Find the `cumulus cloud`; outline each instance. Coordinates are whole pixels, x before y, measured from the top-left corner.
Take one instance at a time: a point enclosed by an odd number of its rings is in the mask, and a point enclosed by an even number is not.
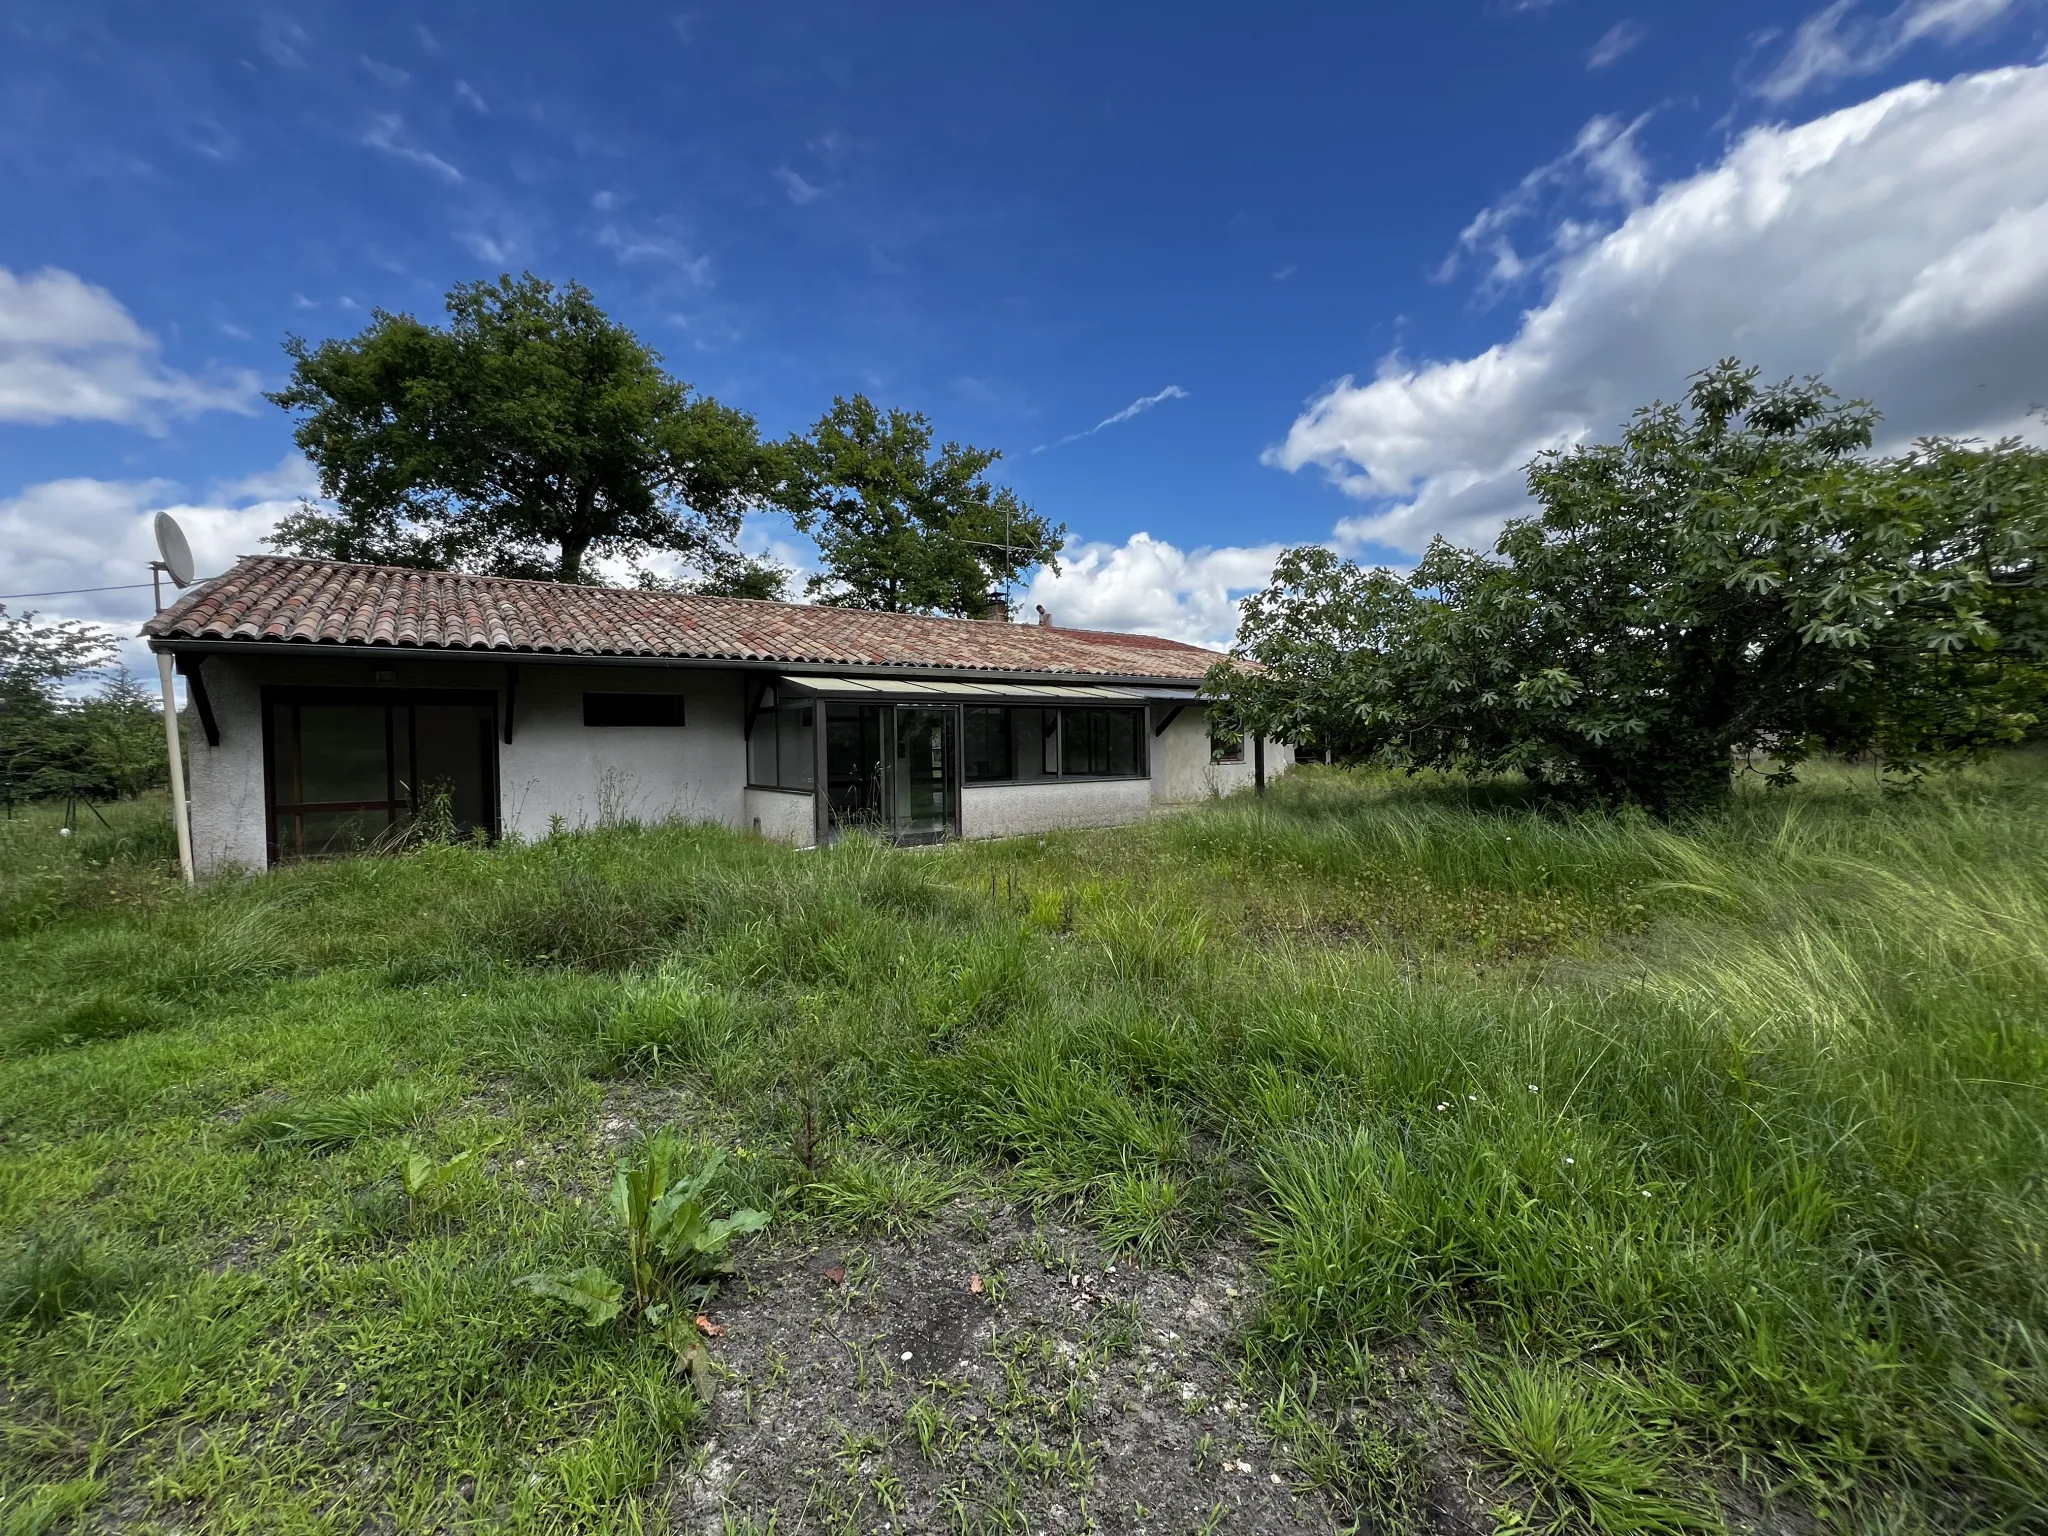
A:
[[[1756,93],[1771,101],[1786,101],[1830,80],[1872,73],[1889,65],[1909,48],[1922,40],[1955,43],[1991,25],[2018,8],[2022,0],[1906,0],[1884,16],[1857,16],[1857,0],[1836,0],[1800,24],[1779,63],[1755,87]]]
[[[1526,174],[1513,190],[1475,216],[1461,232],[1456,246],[1436,272],[1439,281],[1447,281],[1471,264],[1486,269],[1481,291],[1490,298],[1523,279],[1549,271],[1557,262],[1605,232],[1603,226],[1583,215],[1556,218],[1532,254],[1518,248],[1516,229],[1570,199],[1600,209],[1633,210],[1648,194],[1652,176],[1635,140],[1648,115],[1629,121],[1603,114],[1587,121],[1569,150]]]
[[[1926,432],[1991,436],[2025,430],[2028,406],[2048,391],[2048,69],[2036,66],[1908,85],[1802,125],[1762,127],[1745,134],[1715,167],[1664,187],[1613,231],[1559,263],[1547,300],[1524,314],[1514,336],[1470,358],[1418,363],[1390,357],[1368,383],[1343,378],[1310,404],[1266,461],[1291,471],[1317,465],[1365,507],[1338,527],[1339,537],[1419,551],[1435,533],[1480,543],[1525,506],[1521,467],[1540,450],[1614,433],[1635,405],[1680,392],[1686,375],[1722,356],[1737,355],[1775,376],[1821,372],[1843,393],[1874,399],[1898,442]]]
[[[1027,621],[1035,618],[1034,605],[1045,605],[1059,626],[1130,631],[1212,646],[1227,646],[1236,632],[1238,599],[1266,583],[1282,546],[1203,548],[1188,551],[1139,531],[1121,545],[1073,540],[1062,552],[1060,573],[1039,569],[1020,599],[1019,617]]]
[[[1070,434],[1052,443],[1038,445],[1031,452],[1040,453],[1094,435],[1111,426],[1125,422],[1169,400],[1190,398],[1188,392],[1176,384],[1169,384],[1153,395],[1141,397],[1087,429]]]
[[[0,266],[0,421],[41,424],[69,421],[114,421],[160,432],[166,419],[219,409],[247,412],[253,408],[259,380],[246,369],[202,378],[163,366],[155,337],[141,327],[110,292],[59,268],[18,275]]]
[[[198,576],[217,575],[242,554],[262,552],[262,541],[281,518],[318,491],[315,477],[304,459],[293,453],[268,470],[210,487],[196,499],[165,479],[107,480],[79,477],[37,483],[0,502],[0,593],[41,592],[98,587],[122,588],[97,592],[70,591],[59,597],[7,601],[9,609],[102,623],[131,637],[152,610],[147,583],[149,562],[157,557],[152,521],[158,511],[168,511],[179,521],[193,549]],[[126,647],[123,658],[133,667],[147,666],[146,652],[138,644]]]

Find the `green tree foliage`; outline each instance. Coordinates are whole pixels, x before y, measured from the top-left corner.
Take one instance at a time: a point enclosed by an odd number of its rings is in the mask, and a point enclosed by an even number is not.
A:
[[[637,584],[644,590],[671,591],[697,595],[734,597],[774,601],[786,600],[792,571],[769,558],[754,558],[734,548],[708,551],[696,559],[697,574],[682,578],[665,578],[646,570],[637,571]]]
[[[1811,380],[1760,386],[1757,371],[1728,360],[1694,377],[1684,407],[1659,403],[1636,414],[1619,442],[1544,454],[1528,470],[1540,514],[1509,523],[1490,556],[1437,541],[1408,579],[1361,571],[1318,549],[1290,551],[1268,589],[1247,602],[1237,655],[1255,667],[1218,667],[1209,686],[1248,727],[1284,738],[1330,740],[1395,763],[1523,775],[1669,813],[1725,793],[1738,759],[1764,755],[1783,779],[1814,751],[1882,752],[1888,768],[1909,776],[2026,737],[2048,710],[2048,455],[2012,439],[1989,446],[1928,439],[1900,458],[1868,458],[1878,413]]]
[[[117,654],[113,636],[103,628],[77,621],[39,622],[34,612],[13,616],[0,604],[0,794],[13,801],[73,794],[105,799],[129,796],[162,783],[167,776],[160,710],[154,698],[123,672],[107,677],[96,696],[80,699],[67,695],[64,686],[103,671]]]
[[[574,282],[560,288],[528,274],[460,285],[448,293],[445,329],[381,310],[356,337],[310,345],[291,337],[292,382],[269,399],[300,416],[294,438],[316,467],[333,512],[307,505],[280,524],[273,546],[289,552],[353,560],[581,581],[589,557],[635,558],[656,550],[712,564],[728,552],[744,511],[763,503],[779,481],[777,455],[761,443],[753,420],[664,373],[658,355],[603,313],[587,290]]]
[[[809,434],[785,445],[791,473],[785,500],[798,526],[816,539],[826,570],[808,582],[808,591],[830,604],[895,612],[937,612],[979,617],[989,590],[1040,564],[1054,568],[1067,530],[1034,513],[1010,488],[993,486],[985,477],[1000,452],[947,443],[934,454],[931,424],[921,413],[879,410],[865,395],[837,399]]]

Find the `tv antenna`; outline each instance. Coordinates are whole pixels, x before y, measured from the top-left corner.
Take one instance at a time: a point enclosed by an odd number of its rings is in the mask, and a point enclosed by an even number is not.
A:
[[[164,718],[172,807],[182,875],[187,886],[196,882],[190,825],[187,813],[182,754],[173,679],[173,658],[167,650],[159,650],[157,656]],[[168,512],[157,512],[153,525],[161,559],[149,562],[157,611],[162,612],[160,577],[167,575],[179,590],[193,583],[195,568],[191,548],[179,524]]]
[[[1031,547],[1012,544],[1013,528],[1013,514],[1007,506],[1005,512],[1005,539],[1001,542],[974,540],[960,540],[971,547],[1000,551],[1003,557],[1002,568],[1002,596],[1006,614],[1010,606],[1011,589],[1017,563],[1014,556],[1030,552]]]

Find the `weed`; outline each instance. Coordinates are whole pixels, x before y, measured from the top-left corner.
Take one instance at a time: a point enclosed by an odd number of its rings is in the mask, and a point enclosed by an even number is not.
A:
[[[597,1039],[597,1069],[607,1073],[631,1071],[654,1076],[703,1064],[730,1041],[739,1029],[739,1010],[733,999],[704,985],[701,979],[686,971],[665,967],[649,982],[634,986]]]
[[[822,1178],[802,1191],[806,1208],[829,1224],[855,1230],[871,1230],[895,1237],[906,1237],[925,1226],[959,1189],[958,1176],[928,1161],[869,1149],[859,1149],[837,1160]]]
[[[1126,1168],[1106,1178],[1094,1197],[1092,1214],[1104,1237],[1114,1247],[1133,1251],[1150,1260],[1172,1260],[1178,1258],[1180,1250],[1175,1230],[1184,1205],[1180,1187],[1171,1175],[1155,1170],[1134,1170]]]
[[[610,1190],[610,1206],[623,1228],[627,1246],[625,1283],[595,1264],[567,1273],[536,1273],[519,1278],[519,1286],[572,1308],[587,1327],[599,1327],[628,1310],[659,1328],[680,1310],[686,1312],[707,1302],[732,1268],[728,1252],[735,1238],[761,1230],[769,1219],[759,1210],[741,1209],[715,1219],[709,1212],[709,1192],[723,1158],[714,1155],[686,1176],[690,1150],[673,1132],[663,1131],[643,1139],[635,1156],[620,1162]]]
[[[1845,1529],[2028,1529],[2048,1477],[2043,1101],[2048,1067],[2048,759],[2022,753],[1896,799],[1851,766],[1678,823],[1556,813],[1516,786],[1321,770],[1130,828],[908,855],[859,839],[800,858],[705,827],[602,828],[525,846],[438,845],[183,888],[162,799],[114,808],[67,840],[30,814],[0,829],[0,1263],[12,1403],[66,1405],[63,1441],[0,1435],[0,1480],[12,1493],[99,1469],[102,1509],[144,1508],[160,1476],[190,1491],[172,1522],[204,1529],[636,1528],[669,1518],[660,1467],[713,1374],[685,1306],[644,1327],[624,1236],[589,1223],[588,1148],[658,1097],[737,1152],[702,1199],[878,1232],[915,1232],[956,1189],[1085,1213],[1104,1243],[1203,1267],[1210,1235],[1244,1213],[1260,1270],[1245,1340],[1303,1478],[1360,1514],[1413,1501],[1418,1457],[1403,1409],[1358,1361],[1421,1337],[1472,1397],[1473,1443],[1497,1460],[1524,1523],[1670,1529],[1738,1478],[1778,1489],[1791,1516]],[[1077,1370],[1010,1334],[990,1391],[1071,1465]],[[930,1425],[959,1508],[913,1506],[927,1525],[1017,1529],[1040,1490],[1013,1465],[973,1472]],[[419,1220],[392,1166],[400,1134],[437,1149],[474,1146],[504,1127],[506,1177],[486,1185],[474,1156],[424,1208],[464,1220]],[[566,1333],[506,1280],[540,1271],[609,1306],[588,1265],[617,1287],[618,1320]],[[865,1332],[885,1268],[850,1255],[836,1316],[879,1381]],[[805,1529],[887,1521],[876,1489],[833,1477]],[[149,1241],[229,1260],[165,1285],[130,1267]],[[1083,1341],[1090,1370],[1142,1342],[1130,1318],[1098,1308]],[[1039,1265],[1064,1281],[1093,1260],[1050,1236],[982,1261]],[[374,1248],[338,1252],[329,1230],[352,1189]],[[280,1404],[319,1405],[319,1428],[253,1436]]]
[[[127,1244],[91,1236],[72,1226],[48,1234],[31,1234],[0,1263],[0,1322],[20,1320],[37,1329],[48,1328],[69,1315],[101,1312],[152,1279],[153,1264]]]
[[[49,1536],[84,1513],[101,1495],[103,1484],[99,1478],[86,1477],[30,1486],[12,1494],[0,1494],[0,1536]]]
[[[245,1116],[236,1127],[236,1139],[268,1149],[293,1146],[321,1152],[343,1147],[370,1136],[411,1125],[424,1113],[428,1097],[419,1085],[408,1080],[393,1080],[335,1097],[314,1098],[261,1108]]]
[[[456,1172],[471,1159],[473,1152],[468,1149],[443,1162],[437,1162],[426,1153],[409,1150],[400,1168],[401,1183],[408,1200],[416,1207],[430,1205],[443,1194]]]
[[[1474,1433],[1495,1460],[1527,1489],[1533,1514],[1544,1527],[1564,1528],[1581,1523],[1608,1536],[1718,1529],[1719,1521],[1709,1510],[1684,1500],[1669,1485],[1661,1459],[1612,1398],[1592,1384],[1549,1368],[1509,1363],[1492,1372],[1468,1373],[1464,1385]]]
[[[179,1012],[169,1004],[153,998],[138,998],[114,992],[95,994],[50,1017],[18,1026],[0,1038],[0,1046],[9,1051],[25,1053],[120,1039],[133,1034],[165,1028],[181,1020]]]

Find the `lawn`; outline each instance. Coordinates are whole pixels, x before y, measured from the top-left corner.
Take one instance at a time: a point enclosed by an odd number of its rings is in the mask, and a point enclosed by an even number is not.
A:
[[[1516,789],[1319,770],[1141,827],[905,852],[859,843],[803,854],[704,827],[605,828],[524,847],[447,846],[178,889],[162,804],[113,806],[66,838],[43,810],[0,827],[0,1531],[1224,1531],[1237,1529],[2042,1530],[2048,1498],[2048,761],[2020,755],[1901,796],[1841,767],[1685,823],[1542,813]],[[707,1209],[766,1212],[696,1326],[627,1311],[594,1327],[520,1278],[627,1269],[610,1180],[666,1127],[693,1168],[720,1154]]]

